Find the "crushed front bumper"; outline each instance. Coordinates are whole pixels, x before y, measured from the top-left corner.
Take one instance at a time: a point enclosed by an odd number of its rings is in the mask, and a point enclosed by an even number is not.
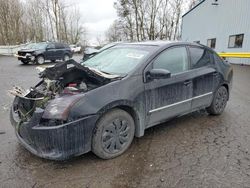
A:
[[[71,122],[56,126],[44,126],[39,124],[41,118],[43,113],[43,109],[36,109],[31,119],[27,122],[19,123],[18,113],[17,115],[12,106],[11,110],[10,115],[11,122],[15,129],[16,134],[18,139],[23,146],[32,153],[40,157],[53,160],[65,160],[71,157],[80,155],[89,152],[91,149],[91,143],[92,135],[95,125],[97,119],[97,115],[93,115],[87,116]]]

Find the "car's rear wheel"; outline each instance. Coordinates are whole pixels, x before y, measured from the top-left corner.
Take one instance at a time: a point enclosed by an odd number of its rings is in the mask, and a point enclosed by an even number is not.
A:
[[[41,56],[36,57],[36,63],[42,65],[40,64],[44,64],[45,60],[45,58],[44,57],[40,55]]]
[[[212,115],[218,115],[222,114],[226,106],[228,99],[228,92],[226,87],[222,86],[218,88],[214,95],[213,101],[212,101],[211,105],[207,108],[207,112]]]
[[[29,61],[21,60],[21,62],[25,65],[29,64]]]
[[[135,124],[133,119],[130,114],[123,110],[119,109],[113,109],[102,116],[98,121],[96,127],[96,129],[93,135],[92,142],[92,151],[99,157],[103,159],[108,159],[116,157],[120,155],[126,151],[130,145],[134,137],[135,131]]]
[[[64,63],[65,62],[69,60],[70,58],[68,54],[65,54],[63,58]]]

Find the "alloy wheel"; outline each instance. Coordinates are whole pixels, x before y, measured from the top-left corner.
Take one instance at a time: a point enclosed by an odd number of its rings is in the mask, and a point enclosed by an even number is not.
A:
[[[37,62],[38,64],[42,64],[46,61],[45,60],[43,56],[38,56],[37,58]]]

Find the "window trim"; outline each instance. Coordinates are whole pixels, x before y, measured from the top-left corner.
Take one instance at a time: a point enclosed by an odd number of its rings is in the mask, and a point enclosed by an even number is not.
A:
[[[229,35],[228,42],[228,47],[229,49],[238,48],[243,48],[243,44],[245,36],[245,35],[246,34],[243,33],[239,34]],[[234,36],[235,36],[235,39],[236,39],[237,36],[241,36],[239,35],[243,35],[242,43],[241,47],[236,47],[235,44],[236,44],[234,41],[234,46],[232,47],[230,47],[230,38]],[[237,40],[235,40],[235,41],[236,41]]]
[[[211,38],[207,39],[207,47],[212,48],[210,49],[215,49],[216,48],[216,44],[217,40],[216,38]],[[212,40],[215,40],[215,44],[214,48],[209,46],[208,45],[208,41],[211,41],[212,43]]]

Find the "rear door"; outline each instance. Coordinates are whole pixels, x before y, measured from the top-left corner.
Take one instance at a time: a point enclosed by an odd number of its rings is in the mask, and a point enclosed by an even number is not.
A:
[[[193,83],[193,90],[192,109],[194,110],[200,108],[206,107],[210,105],[212,100],[214,87],[214,79],[217,75],[217,73],[214,64],[214,60],[212,52],[211,52],[205,48],[193,46],[189,46],[190,59],[191,65],[191,69],[193,76],[194,74]]]
[[[54,60],[56,56],[55,55],[56,51],[55,46],[53,43],[49,43],[47,46],[46,50],[44,54],[45,54],[45,59],[48,60]]]
[[[178,47],[173,47],[164,51],[156,57],[154,61],[146,68],[145,73],[151,69],[165,69],[171,72],[171,77],[166,79],[161,79],[149,81],[145,82],[145,92],[147,115],[147,128],[175,116],[181,115],[190,111],[191,110],[192,86],[192,74],[191,76],[188,70],[189,68],[189,63],[188,59],[187,50],[185,46],[176,46]]]
[[[56,51],[56,58],[59,59],[63,59],[64,52],[64,48],[65,48],[63,44],[59,43],[55,43]]]

